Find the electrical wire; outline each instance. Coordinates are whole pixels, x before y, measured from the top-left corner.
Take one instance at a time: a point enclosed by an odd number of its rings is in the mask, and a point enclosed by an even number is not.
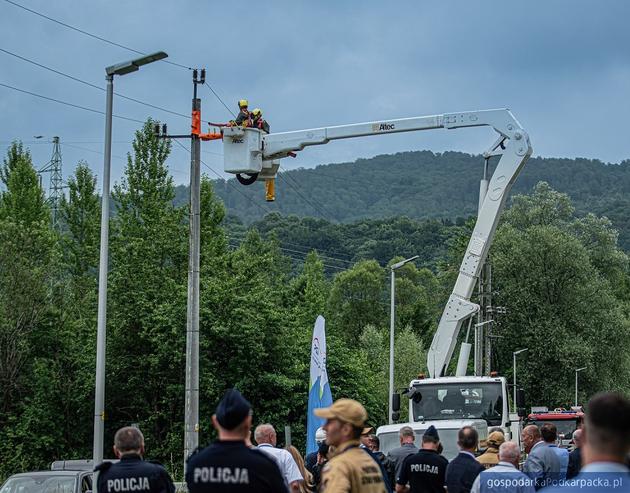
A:
[[[142,55],[147,55],[148,53],[140,51],[124,45],[120,44],[78,28],[31,9],[11,0],[5,0],[6,2],[26,11],[43,18],[58,24],[69,29],[73,30],[82,34],[114,46]],[[161,60],[162,62],[189,70],[191,70],[191,67],[168,60]]]
[[[106,92],[106,88],[100,86],[52,68],[25,57],[17,54],[5,49],[0,48],[0,51],[26,62],[72,80],[83,84],[101,91]],[[190,120],[190,115],[188,115],[177,112],[143,101],[115,92],[114,93],[115,95],[121,98],[149,107],[171,114],[185,118]]]
[[[213,88],[206,82],[203,83],[208,87],[208,88],[221,103],[231,115],[235,118],[236,118],[236,116],[225,103]]]
[[[297,187],[303,190],[302,186],[290,175],[286,173],[286,170],[280,166],[279,165],[279,169],[283,171],[282,175],[286,177],[284,178],[289,178]],[[321,203],[318,203],[326,213],[330,215],[331,221],[332,222],[336,222],[335,216]]]
[[[53,18],[35,10],[26,7],[12,0],[4,0],[8,3],[26,11],[62,26],[92,38],[119,48],[121,48],[140,55],[147,55],[148,53],[140,51],[125,45],[118,43],[76,27],[61,21]],[[161,62],[188,70],[193,70],[190,66],[178,63],[164,58]],[[207,83],[205,83],[212,92],[228,111],[233,114],[231,111],[218,95],[214,89]]]
[[[343,263],[350,265],[354,265],[354,262],[334,257],[328,256],[319,252],[317,248],[311,248],[310,251],[301,251],[288,248],[284,246],[282,247],[287,251],[303,255],[308,255],[311,251],[315,251],[320,258]],[[238,240],[243,240],[246,235],[239,235],[234,233],[230,233],[230,238]],[[282,245],[289,245],[289,243],[279,240]],[[304,246],[305,249],[309,247]]]
[[[304,257],[296,257],[292,255],[284,253],[288,250],[282,247],[278,247],[280,251],[282,251],[284,255],[296,261],[304,262],[306,260],[306,256]],[[232,239],[228,239],[229,245],[234,248],[239,248],[244,241],[242,241],[239,243]],[[323,266],[327,268],[342,271],[348,270],[342,267],[330,265],[325,263],[322,263]]]
[[[270,214],[272,211],[265,207],[254,201],[251,197],[248,196],[238,188],[229,180],[224,180],[236,191],[242,195],[249,201],[260,209],[266,214]],[[222,180],[224,179],[219,173],[207,164],[202,160],[200,158],[200,162],[205,166],[213,173],[217,176]],[[187,148],[177,140],[173,139],[176,144],[177,144],[186,151],[190,154],[190,149]]]
[[[90,152],[101,155],[105,154],[101,151],[99,151],[67,143],[68,142],[61,141],[60,144],[64,147],[74,148],[75,149]],[[111,157],[122,160],[125,160],[126,158],[122,156],[112,155],[111,156]]]
[[[53,98],[29,91],[22,89],[0,82],[0,86],[10,89],[36,97],[54,102],[86,111],[99,114],[101,115],[105,115],[105,112],[91,108],[90,108],[65,101]],[[143,124],[146,122],[132,118],[114,114],[113,117],[116,118]]]
[[[323,212],[319,207],[315,205],[306,198],[288,179],[283,176],[283,173],[279,173],[276,175],[280,178],[290,187],[308,204],[323,218],[328,220],[332,222],[336,222],[332,216],[328,217],[327,213]]]

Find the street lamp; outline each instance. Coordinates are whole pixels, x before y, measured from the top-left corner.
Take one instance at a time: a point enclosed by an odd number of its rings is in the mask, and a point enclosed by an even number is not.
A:
[[[581,368],[575,369],[575,405],[577,408],[578,404],[578,373],[581,371],[585,370],[587,367],[583,367]]]
[[[108,261],[109,209],[112,130],[113,102],[113,80],[115,75],[121,76],[138,70],[140,66],[164,59],[169,55],[161,51],[125,62],[110,66],[105,69],[107,76],[106,109],[104,159],[102,183],[102,202],[99,271],[97,326],[97,348],[95,386],[95,401],[93,451],[93,465],[95,466],[103,460],[103,442],[105,413],[104,408],[105,374],[106,332],[106,316]],[[96,492],[96,481],[94,484]]]
[[[420,257],[416,255],[412,257],[399,262],[390,266],[391,272],[391,281],[390,326],[390,351],[389,374],[389,418],[388,420],[389,424],[393,424],[393,420],[392,416],[393,412],[394,375],[394,335],[395,313],[395,271],[410,262]]]
[[[517,390],[516,367],[516,356],[521,353],[528,351],[528,348],[524,348],[517,351],[513,352],[513,382],[514,388],[513,393],[513,397],[514,409],[516,413],[517,411]]]

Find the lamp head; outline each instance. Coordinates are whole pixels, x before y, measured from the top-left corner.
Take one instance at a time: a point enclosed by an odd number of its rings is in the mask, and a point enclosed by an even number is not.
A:
[[[135,59],[110,66],[106,68],[106,73],[108,76],[119,75],[124,75],[139,70],[139,67],[169,57],[164,51],[160,51]]]

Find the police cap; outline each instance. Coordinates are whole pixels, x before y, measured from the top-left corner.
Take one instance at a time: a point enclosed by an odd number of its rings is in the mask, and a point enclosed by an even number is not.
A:
[[[431,438],[435,440],[439,441],[439,435],[437,429],[432,425],[427,428],[428,429],[424,432],[423,436]]]
[[[251,405],[242,395],[237,389],[230,389],[225,394],[218,405],[215,413],[217,420],[222,427],[228,430],[232,430],[242,423],[250,413],[251,409]]]

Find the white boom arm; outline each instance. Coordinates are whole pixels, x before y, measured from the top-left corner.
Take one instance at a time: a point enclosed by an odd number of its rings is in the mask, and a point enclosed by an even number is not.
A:
[[[480,208],[478,218],[464,256],[455,285],[441,318],[427,356],[427,366],[431,377],[444,376],[451,359],[462,323],[480,310],[478,305],[470,301],[478,277],[491,245],[500,215],[511,187],[524,164],[533,152],[528,135],[508,109],[495,109],[372,122],[260,135],[257,130],[250,129],[246,132],[238,127],[227,129],[224,136],[225,154],[225,170],[234,173],[246,172],[253,173],[261,171],[262,163],[283,158],[308,146],[325,144],[333,140],[375,135],[445,128],[449,129],[467,127],[491,126],[500,136],[484,155],[501,157],[488,186],[488,190]],[[244,167],[242,160],[245,155],[250,161]],[[247,133],[255,133],[256,139],[248,139]],[[228,146],[233,146],[237,149],[232,152]]]

